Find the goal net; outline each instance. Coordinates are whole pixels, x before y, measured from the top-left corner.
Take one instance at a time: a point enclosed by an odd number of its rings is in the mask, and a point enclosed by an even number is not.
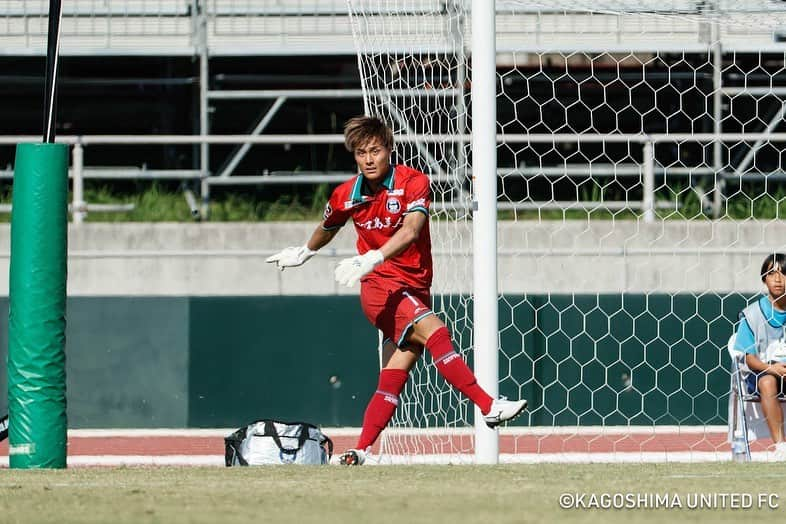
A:
[[[527,413],[500,433],[501,460],[727,460],[730,364],[725,344],[735,328],[739,311],[763,292],[758,270],[766,254],[786,250],[780,209],[786,209],[782,154],[786,102],[786,5],[778,1],[690,0],[496,1],[499,326],[499,393],[530,401]],[[348,0],[367,113],[382,116],[396,131],[395,159],[430,174],[433,188],[432,229],[435,259],[434,307],[452,331],[458,351],[472,364],[472,158],[468,136],[472,127],[469,0]],[[409,382],[392,427],[384,434],[380,455],[394,461],[473,461],[472,406],[444,383],[426,356]],[[760,439],[752,448],[762,456],[768,440]]]

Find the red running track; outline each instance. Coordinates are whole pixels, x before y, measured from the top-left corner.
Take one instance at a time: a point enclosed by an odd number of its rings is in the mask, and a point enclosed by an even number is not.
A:
[[[729,447],[725,433],[689,433],[621,434],[606,434],[500,435],[500,453],[603,453],[626,452],[670,452],[727,451]],[[223,437],[212,435],[207,436],[173,435],[115,436],[68,436],[68,456],[100,456],[127,455],[150,456],[184,455],[199,456],[225,454]],[[393,436],[388,453],[396,454],[405,448],[419,454],[474,453],[472,436],[467,434],[455,435],[441,434],[437,435],[410,434]],[[353,446],[356,440],[354,435],[331,436],[337,453]],[[763,451],[771,443],[768,439],[752,443],[752,451]],[[0,456],[8,456],[8,441],[0,443]],[[324,429],[325,433],[330,437],[330,429]]]

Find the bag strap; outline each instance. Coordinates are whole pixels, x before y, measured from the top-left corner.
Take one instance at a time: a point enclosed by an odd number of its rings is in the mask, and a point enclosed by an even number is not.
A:
[[[320,432],[322,438],[322,442],[320,442],[320,445],[324,445],[326,443],[328,447],[328,460],[333,457],[332,456],[334,447],[333,442],[330,438]]]
[[[328,460],[332,458],[334,447],[333,441],[328,437],[316,426],[307,422],[289,422],[270,420],[257,421],[265,423],[265,434],[273,438],[278,447],[284,452],[291,453],[296,453],[305,443],[310,437],[310,430],[313,429],[317,431],[321,437],[318,442],[321,447],[327,444]],[[299,425],[301,429],[299,436],[297,450],[291,450],[283,448],[274,423],[286,425]]]
[[[291,422],[276,420],[260,420],[255,423],[265,422],[265,434],[272,437],[278,446],[283,451],[289,451],[282,448],[277,432],[273,423],[277,423],[285,425],[301,425],[301,431],[297,449],[301,449],[305,442],[310,436],[310,429],[316,430],[320,436],[319,445],[323,446],[327,443],[328,460],[332,457],[334,449],[333,441],[323,433],[318,426],[307,422],[297,421]]]
[[[0,441],[4,440],[8,437],[9,429],[9,416],[5,414],[0,420]]]
[[[240,466],[247,466],[249,465],[240,452],[240,447],[246,436],[247,428],[243,427],[236,431],[227,437],[225,437],[225,466],[229,467],[234,465],[235,459]]]
[[[306,422],[294,422],[285,424],[299,424],[307,430],[313,429],[317,431],[320,437],[319,442],[318,442],[320,446],[327,444],[328,460],[332,457],[334,446],[333,441],[323,433],[319,427],[313,424]],[[307,437],[310,437],[310,434],[307,434]]]
[[[300,423],[300,432],[298,436],[298,443],[296,448],[285,448],[282,444],[274,422],[270,420],[265,420],[264,427],[265,435],[272,437],[281,452],[289,454],[295,454],[302,448],[309,436],[308,424]]]

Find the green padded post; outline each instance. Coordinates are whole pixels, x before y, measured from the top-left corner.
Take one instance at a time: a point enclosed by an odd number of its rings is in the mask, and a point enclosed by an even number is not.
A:
[[[66,444],[67,434],[65,356],[67,239],[68,146],[63,144],[18,144],[16,151],[11,229],[11,249],[9,295],[8,399],[9,413],[9,460],[11,468],[66,468]]]

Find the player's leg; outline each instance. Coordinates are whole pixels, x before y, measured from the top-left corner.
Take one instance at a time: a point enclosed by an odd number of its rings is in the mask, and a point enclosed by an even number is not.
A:
[[[383,345],[382,354],[382,362],[383,368],[380,372],[378,385],[367,406],[364,416],[362,429],[355,448],[347,451],[339,458],[342,465],[360,465],[364,463],[367,450],[372,446],[391,419],[399,403],[399,396],[405,385],[410,371],[414,366],[422,353],[422,348],[416,347],[399,348],[388,339]]]
[[[408,341],[424,345],[429,352],[438,371],[446,381],[474,402],[484,415],[490,411],[493,400],[477,382],[476,377],[458,353],[454,349],[448,329],[437,316],[432,314],[414,323]]]
[[[759,376],[758,381],[758,389],[761,400],[761,405],[772,440],[776,445],[784,441],[783,422],[783,413],[778,398],[778,394],[780,390],[780,380],[774,376],[764,373]]]
[[[367,449],[373,444],[392,417],[398,404],[399,395],[403,389],[410,371],[422,353],[422,347],[408,347],[400,348],[393,342],[396,332],[395,308],[391,308],[393,290],[389,289],[383,281],[365,281],[361,286],[361,305],[365,315],[374,326],[381,331],[385,339],[382,350],[382,369],[379,374],[378,385],[368,404],[364,415],[363,426],[356,447],[341,455],[339,463],[347,465],[359,465],[364,462]]]
[[[383,347],[383,368],[380,372],[378,385],[368,405],[364,416],[363,427],[356,448],[365,450],[373,444],[392,417],[399,403],[399,395],[403,390],[411,370],[414,366],[422,353],[422,348],[399,348],[388,340]]]
[[[494,400],[478,383],[474,374],[453,347],[450,334],[446,326],[434,313],[425,316],[415,317],[406,336],[408,341],[415,344],[425,346],[431,355],[438,372],[444,377],[447,382],[457,389],[475,403],[483,413],[486,423],[491,427],[498,425],[502,422],[513,419],[525,409],[527,404],[526,400],[510,401],[504,399]],[[417,301],[431,301],[427,296],[419,297],[415,294],[407,294],[404,299],[402,309],[406,310],[407,304]],[[414,312],[421,308],[416,307]]]

